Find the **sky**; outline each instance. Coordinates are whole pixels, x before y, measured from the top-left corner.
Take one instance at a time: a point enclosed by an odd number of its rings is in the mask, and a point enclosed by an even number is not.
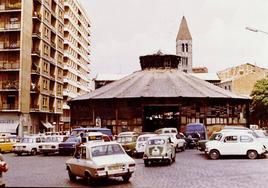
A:
[[[93,77],[97,74],[129,74],[141,69],[139,63],[139,56],[155,53],[160,49],[164,52],[171,54],[176,54],[176,38],[182,17],[185,16],[192,37],[193,47],[193,67],[206,66],[211,73],[219,71],[227,68],[245,63],[250,63],[261,67],[268,68],[268,34],[260,32],[254,32],[244,29],[248,27],[256,28],[260,31],[268,32],[268,0],[157,0],[78,0],[86,12],[91,22],[91,34],[90,38],[91,44],[90,48],[91,52],[90,58],[91,62],[90,68]]]

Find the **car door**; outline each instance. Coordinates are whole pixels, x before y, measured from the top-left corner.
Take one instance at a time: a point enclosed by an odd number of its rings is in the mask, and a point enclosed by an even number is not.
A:
[[[240,138],[240,142],[241,148],[240,155],[246,155],[248,150],[250,149],[254,149],[255,148],[254,141],[252,137],[248,135],[241,135]]]
[[[219,149],[221,154],[224,155],[239,155],[241,152],[240,142],[238,142],[238,136],[236,135],[228,135],[224,137],[223,140],[220,144]]]

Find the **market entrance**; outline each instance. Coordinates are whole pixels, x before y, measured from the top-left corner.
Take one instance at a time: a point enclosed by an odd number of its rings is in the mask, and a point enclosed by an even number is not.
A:
[[[152,132],[160,128],[169,127],[173,127],[178,128],[180,127],[179,122],[180,122],[179,119],[178,106],[176,105],[168,106],[170,105],[155,105],[153,106],[144,106],[143,117],[143,132]]]

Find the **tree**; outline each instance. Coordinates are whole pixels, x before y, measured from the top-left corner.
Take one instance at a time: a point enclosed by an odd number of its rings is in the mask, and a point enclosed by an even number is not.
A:
[[[259,122],[261,126],[266,125],[267,125],[268,117],[268,77],[265,78],[256,82],[252,91],[251,96],[253,101],[252,102],[252,115],[254,120],[256,118]]]

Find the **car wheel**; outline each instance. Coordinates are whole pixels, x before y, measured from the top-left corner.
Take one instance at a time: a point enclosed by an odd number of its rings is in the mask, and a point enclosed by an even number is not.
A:
[[[149,166],[149,161],[148,160],[144,160],[144,164],[146,168],[147,167]]]
[[[17,153],[17,156],[21,156],[23,154],[21,153]]]
[[[37,150],[35,148],[31,150],[31,155],[33,155],[33,156],[37,154]]]
[[[122,177],[124,182],[128,182],[131,177],[131,174],[126,174],[128,175],[123,175]]]
[[[68,173],[70,181],[76,181],[76,176],[72,173],[70,169],[68,169]]]
[[[169,166],[170,164],[171,166],[173,159],[172,155],[171,154],[171,158],[169,158],[167,162]]]
[[[220,155],[219,151],[215,150],[211,150],[209,153],[209,157],[214,160],[218,159]]]
[[[48,156],[48,153],[46,152],[42,153],[45,155],[43,156]]]
[[[181,151],[185,151],[186,147],[186,145],[184,144],[181,149]]]
[[[175,162],[176,160],[176,155],[172,158],[172,162]]]
[[[94,178],[92,178],[92,176],[88,173],[90,172],[85,172],[85,176],[86,180],[89,185],[94,185],[96,183]]]
[[[176,144],[175,151],[176,152],[180,151],[179,150],[178,144],[177,146]]]
[[[251,150],[247,152],[247,157],[250,159],[256,159],[258,157],[258,153],[256,151],[252,150]]]

